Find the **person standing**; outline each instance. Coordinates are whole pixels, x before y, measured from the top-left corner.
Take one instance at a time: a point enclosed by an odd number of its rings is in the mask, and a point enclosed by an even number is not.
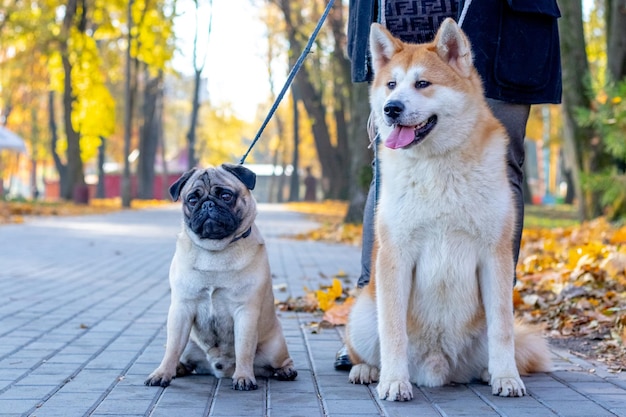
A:
[[[317,179],[312,173],[312,169],[309,165],[306,168],[306,176],[304,180],[305,192],[304,201],[317,201]]]
[[[491,110],[504,126],[510,138],[507,157],[508,177],[515,199],[517,218],[512,257],[516,265],[518,260],[523,226],[524,206],[523,187],[524,137],[531,104],[560,103],[562,88],[558,20],[560,13],[556,0],[349,0],[348,53],[351,63],[352,82],[370,82],[372,78],[368,41],[371,22],[380,22],[394,35],[405,42],[418,43],[428,42],[433,39],[441,22],[449,17],[455,18],[472,44],[475,66],[482,79],[486,98]],[[376,162],[376,146],[374,146],[374,176],[369,190],[364,212],[361,262],[362,270],[356,286],[361,288],[370,282],[371,256],[374,239],[374,222],[379,180]],[[351,364],[344,345],[336,354],[335,369],[350,369]]]

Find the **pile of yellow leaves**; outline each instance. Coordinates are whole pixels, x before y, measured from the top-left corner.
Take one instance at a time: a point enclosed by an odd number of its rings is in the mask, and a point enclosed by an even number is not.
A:
[[[320,227],[305,233],[297,234],[294,238],[301,240],[305,240],[328,241],[338,243],[348,244],[357,246],[361,244],[362,227],[361,224],[348,224],[343,222],[349,205],[344,201],[326,200],[322,202],[296,202],[288,203],[289,208],[296,211],[307,214],[320,223]]]
[[[626,226],[612,227],[603,217],[574,227],[547,229],[525,229],[517,272],[518,282],[514,296],[515,308],[525,321],[541,324],[551,337],[581,339],[591,342],[593,346],[585,353],[593,358],[606,362],[610,370],[618,372],[626,369]]]
[[[345,280],[347,277],[345,273],[341,271],[333,277],[331,285],[327,286],[322,286],[316,290],[312,290],[305,287],[306,293],[304,297],[295,299],[291,298],[286,301],[277,304],[278,309],[282,311],[288,311],[323,312],[322,322],[319,324],[323,327],[345,325],[351,308],[354,301],[354,297],[349,290],[345,289],[341,283],[340,278]]]

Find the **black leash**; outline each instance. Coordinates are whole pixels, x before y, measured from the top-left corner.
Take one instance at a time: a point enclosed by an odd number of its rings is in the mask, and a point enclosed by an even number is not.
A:
[[[310,38],[305,48],[290,72],[284,86],[275,100],[269,112],[260,128],[248,149],[242,157],[239,164],[243,164],[248,155],[259,139],[266,126],[278,107],[286,91],[293,81],[297,73],[301,67],[313,44],[323,24],[327,17],[334,2],[334,0],[330,0],[326,7],[326,8]]]

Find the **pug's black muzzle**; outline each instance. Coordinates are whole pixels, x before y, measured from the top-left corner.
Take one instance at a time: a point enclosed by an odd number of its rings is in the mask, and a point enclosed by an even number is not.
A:
[[[219,240],[232,235],[236,232],[241,222],[231,210],[231,208],[223,202],[209,197],[208,199],[195,205],[195,207],[188,206],[191,214],[186,221],[190,229],[198,236],[203,239],[210,239]]]

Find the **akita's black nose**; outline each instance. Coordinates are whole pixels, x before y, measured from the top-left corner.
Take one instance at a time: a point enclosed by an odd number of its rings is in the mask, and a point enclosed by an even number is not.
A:
[[[386,116],[392,119],[396,119],[404,110],[404,106],[402,102],[395,100],[397,101],[391,101],[385,104],[384,108],[383,109],[385,116]]]

